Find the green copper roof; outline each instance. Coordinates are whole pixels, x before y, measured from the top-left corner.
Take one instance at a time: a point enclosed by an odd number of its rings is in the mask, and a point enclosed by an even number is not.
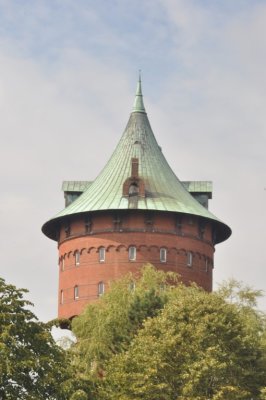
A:
[[[196,200],[192,196],[175,175],[164,156],[156,140],[152,130],[144,107],[141,89],[141,82],[139,78],[134,106],[124,133],[110,159],[102,171],[89,187],[71,204],[43,226],[43,232],[54,238],[51,229],[55,222],[73,214],[105,210],[120,210],[132,208],[143,210],[153,210],[191,214],[215,221],[218,228],[217,242],[225,240],[231,233],[230,228],[220,221]],[[145,196],[136,196],[133,202],[130,196],[123,195],[123,186],[125,182],[132,174],[132,158],[138,159],[138,174],[145,186]]]
[[[144,107],[142,91],[141,84],[141,77],[139,74],[139,80],[137,85],[136,96],[135,94],[135,99],[132,112],[141,112],[146,113],[145,107]]]
[[[63,181],[62,188],[63,191],[66,192],[83,192],[90,186],[92,182],[90,181]]]

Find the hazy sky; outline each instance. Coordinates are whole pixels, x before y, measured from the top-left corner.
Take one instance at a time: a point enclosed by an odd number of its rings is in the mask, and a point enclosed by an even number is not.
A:
[[[258,288],[266,290],[266,112],[266,2],[257,0],[77,0],[0,0],[0,122],[1,198],[0,202],[1,236],[1,252],[0,275],[10,283],[30,289],[29,298],[35,305],[35,312],[40,319],[47,320],[57,316],[58,255],[56,243],[46,238],[41,232],[41,226],[65,206],[60,184],[65,180],[93,180],[108,160],[125,128],[133,102],[138,70],[142,70],[144,101],[154,133],[170,165],[181,180],[212,180],[214,185],[213,199],[210,203],[210,210],[233,229],[233,234],[229,240],[216,247],[214,277],[215,284],[232,277]],[[260,302],[260,308],[266,309],[266,299]]]

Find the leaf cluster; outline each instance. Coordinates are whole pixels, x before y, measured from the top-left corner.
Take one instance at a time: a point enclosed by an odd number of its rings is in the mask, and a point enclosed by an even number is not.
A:
[[[169,400],[184,399],[205,400],[265,398],[265,383],[266,362],[265,358],[266,342],[265,317],[255,309],[257,295],[261,294],[232,281],[225,285],[216,293],[207,293],[196,286],[186,287],[179,283],[176,275],[156,271],[151,265],[147,265],[142,271],[140,278],[135,281],[133,277],[129,276],[113,284],[111,290],[98,302],[87,307],[84,313],[73,321],[73,329],[79,342],[71,349],[73,363],[80,376],[86,377],[92,384],[95,398],[106,400],[156,399]]]
[[[176,275],[171,273],[167,274],[156,270],[149,264],[144,268],[140,277],[137,281],[131,274],[112,284],[111,290],[102,297],[99,302],[89,305],[83,314],[73,320],[73,331],[78,339],[77,345],[72,349],[74,360],[79,367],[83,368],[84,372],[92,377],[103,377],[106,364],[110,358],[117,354],[126,350],[130,344],[132,339],[142,326],[144,319],[155,317],[164,306],[171,290],[171,286],[166,282],[172,282],[178,279]]]
[[[200,400],[215,399],[243,399],[259,398],[260,389],[265,385],[265,346],[262,341],[262,333],[266,331],[264,324],[255,311],[250,309],[250,315],[246,315],[246,304],[242,310],[234,304],[230,304],[217,293],[209,294],[196,287],[185,287],[180,285],[172,293],[171,297],[166,305],[159,315],[146,321],[143,328],[133,339],[127,351],[113,357],[109,362],[105,379],[101,387],[102,399],[145,399],[149,400],[162,399],[168,400],[183,399],[196,399]]]
[[[65,380],[67,376],[65,369],[65,354],[54,342],[49,329],[44,323],[39,322],[33,313],[29,308],[33,305],[23,298],[28,291],[24,289],[17,289],[15,286],[6,284],[4,280],[0,278],[0,397],[2,400],[9,399],[32,399],[36,400],[41,399],[64,399],[59,382]]]

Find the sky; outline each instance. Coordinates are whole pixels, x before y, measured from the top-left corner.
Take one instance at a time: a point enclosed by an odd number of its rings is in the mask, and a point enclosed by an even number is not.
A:
[[[61,185],[63,180],[94,180],[110,157],[124,130],[132,108],[139,68],[142,72],[142,85],[146,110],[155,135],[170,165],[180,180],[213,180],[214,191],[210,206],[210,211],[231,227],[233,234],[227,241],[216,246],[214,276],[214,288],[225,279],[234,278],[254,287],[266,291],[266,111],[266,2],[256,0],[111,0],[0,0],[0,185],[1,257],[0,274],[7,282],[29,290],[28,297],[35,305],[34,311],[40,320],[47,321],[57,316],[58,263],[57,244],[44,236],[40,226],[65,207]],[[265,296],[259,303],[261,309],[266,310]]]

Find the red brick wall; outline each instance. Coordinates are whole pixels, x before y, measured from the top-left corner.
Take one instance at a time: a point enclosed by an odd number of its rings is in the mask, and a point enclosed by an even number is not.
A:
[[[212,272],[214,248],[212,244],[211,223],[207,222],[203,235],[199,233],[199,221],[197,217],[189,216],[182,216],[182,230],[178,230],[176,226],[176,216],[172,213],[147,213],[136,210],[131,210],[118,216],[110,212],[93,214],[91,218],[92,222],[91,231],[86,233],[85,222],[85,217],[78,217],[70,222],[70,235],[67,236],[63,225],[60,232],[59,253],[59,306],[58,311],[59,317],[71,317],[80,313],[87,303],[94,301],[98,298],[98,283],[103,281],[107,290],[109,282],[118,278],[129,272],[137,273],[145,262],[149,262],[158,268],[167,271],[174,271],[181,275],[181,279],[186,284],[193,281],[208,291],[212,291]],[[128,261],[128,246],[136,246],[136,261]],[[167,262],[160,262],[160,247],[167,248]],[[105,262],[99,262],[99,247],[105,247]],[[192,266],[187,265],[187,252],[192,252],[193,256]],[[79,265],[75,265],[75,251],[80,252]],[[78,286],[79,297],[74,299],[74,286]],[[119,227],[115,222],[117,218],[121,220]]]

